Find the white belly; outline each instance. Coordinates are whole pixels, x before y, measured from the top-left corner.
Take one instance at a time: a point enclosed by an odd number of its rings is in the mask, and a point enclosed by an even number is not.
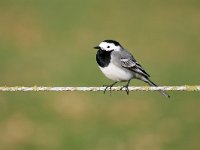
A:
[[[127,81],[133,78],[133,73],[132,75],[131,71],[124,69],[117,67],[119,66],[113,65],[112,63],[110,64],[106,67],[102,68],[103,67],[99,67],[101,71],[102,71],[105,76],[111,80],[116,81]]]

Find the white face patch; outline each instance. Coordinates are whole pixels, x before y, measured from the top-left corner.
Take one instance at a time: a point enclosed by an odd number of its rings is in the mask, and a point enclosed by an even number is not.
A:
[[[114,44],[113,43],[101,42],[99,46],[100,46],[102,50],[109,51],[115,50],[113,51],[119,51],[120,50],[120,46],[117,46]]]

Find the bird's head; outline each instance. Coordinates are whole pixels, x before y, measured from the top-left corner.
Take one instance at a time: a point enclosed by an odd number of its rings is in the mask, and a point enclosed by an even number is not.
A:
[[[119,42],[118,42],[114,40],[105,40],[98,45],[100,46],[96,46],[93,48],[98,49],[104,51],[118,51],[122,50],[122,47]]]

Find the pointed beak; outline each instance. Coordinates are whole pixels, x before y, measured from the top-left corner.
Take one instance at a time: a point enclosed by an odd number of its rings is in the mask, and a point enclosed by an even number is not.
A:
[[[94,49],[102,49],[98,46],[95,46]]]

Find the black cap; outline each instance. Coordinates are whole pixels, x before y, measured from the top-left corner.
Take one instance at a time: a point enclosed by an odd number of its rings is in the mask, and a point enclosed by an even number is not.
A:
[[[102,42],[112,43],[116,46],[121,46],[120,43],[114,40],[105,40]]]

